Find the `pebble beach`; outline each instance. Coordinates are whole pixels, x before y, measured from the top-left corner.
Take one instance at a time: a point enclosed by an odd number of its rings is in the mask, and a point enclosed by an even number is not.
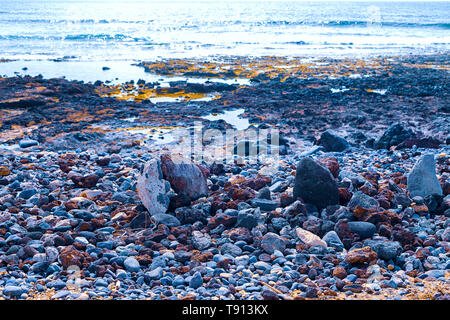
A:
[[[138,62],[137,67],[160,78],[155,82],[141,80],[117,84],[100,81],[91,83],[38,76],[0,77],[0,299],[127,300],[306,300],[310,299],[367,300],[448,300],[450,296],[450,141],[449,54],[378,57],[363,59],[256,58],[233,56],[208,61],[196,59],[170,59]],[[210,138],[208,129],[220,135],[232,130],[235,136],[228,142]],[[248,133],[268,129],[272,134],[266,139],[256,139]],[[191,148],[189,139],[200,125],[200,143]]]

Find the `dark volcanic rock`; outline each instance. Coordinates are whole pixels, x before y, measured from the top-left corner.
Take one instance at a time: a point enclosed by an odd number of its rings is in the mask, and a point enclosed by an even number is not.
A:
[[[371,223],[367,222],[357,221],[351,221],[353,222],[348,222],[348,226],[350,231],[356,234],[362,239],[371,238],[374,233],[375,233],[376,229],[375,225]]]
[[[343,138],[338,135],[335,131],[331,130],[326,130],[328,131],[323,132],[317,143],[317,144],[323,146],[326,152],[341,152],[349,148],[349,145],[347,141]]]
[[[408,139],[399,144],[396,149],[402,149],[411,148],[415,145],[419,148],[423,148],[438,149],[443,142],[437,139],[430,137],[425,137],[427,138],[413,139]]]
[[[396,146],[400,144],[406,140],[415,138],[415,135],[411,129],[405,129],[401,123],[395,123],[389,127],[377,141],[375,141],[374,147],[377,149],[388,149],[392,146]]]
[[[339,193],[337,185],[332,175],[329,170],[312,159],[308,157],[301,160],[297,166],[294,189],[293,193],[295,197],[301,197],[305,203],[309,203],[315,205],[320,209],[331,205],[339,204]]]

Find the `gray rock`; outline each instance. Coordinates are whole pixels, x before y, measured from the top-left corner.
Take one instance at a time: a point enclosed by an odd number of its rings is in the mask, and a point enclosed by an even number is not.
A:
[[[3,292],[4,295],[15,297],[19,297],[24,291],[23,290],[20,286],[8,285],[4,287]]]
[[[398,193],[394,195],[393,202],[394,204],[402,206],[404,208],[408,207],[411,203],[412,202],[411,200],[406,194],[402,193]]]
[[[196,271],[192,277],[189,282],[189,286],[194,289],[196,289],[202,286],[203,284],[203,279],[200,273],[200,272]]]
[[[339,194],[337,184],[329,170],[312,159],[308,157],[301,159],[297,167],[293,193],[294,197],[301,197],[305,203],[309,203],[314,205],[320,209],[332,205],[339,204]]]
[[[245,209],[247,210],[242,210],[238,212],[236,227],[244,227],[251,230],[253,228],[257,226],[258,222],[258,217],[259,209],[253,210],[255,209]]]
[[[163,275],[163,268],[159,267],[157,267],[157,268],[153,270],[146,273],[145,275],[151,280],[155,280],[160,279]]]
[[[47,287],[50,288],[54,288],[58,290],[62,289],[62,288],[66,287],[66,283],[63,281],[59,279],[58,280],[52,281],[47,283]]]
[[[199,167],[193,163],[186,162],[188,160],[176,158],[172,159],[171,155],[161,155],[161,168],[164,179],[170,182],[171,187],[177,194],[186,196],[191,200],[195,200],[208,194],[207,179],[204,173]]]
[[[170,184],[163,179],[160,163],[157,159],[152,159],[146,163],[140,175],[137,180],[136,188],[140,199],[151,215],[165,214],[168,208],[170,201],[169,195],[170,188]]]
[[[256,269],[265,270],[263,271],[269,270],[271,269],[271,265],[267,263],[262,261],[257,261],[259,262],[255,262],[254,265]]]
[[[441,237],[443,241],[450,242],[450,227],[447,227],[442,234]]]
[[[173,227],[180,226],[181,224],[179,220],[175,217],[174,216],[169,214],[161,213],[162,214],[157,214],[153,216],[155,219],[159,224],[163,224],[169,227]]]
[[[154,258],[153,257],[152,263],[150,267],[150,270],[154,270],[158,268],[158,267],[165,268],[167,265],[167,261],[168,259],[164,256],[158,256]],[[178,258],[176,254],[175,255],[175,259],[177,259]],[[190,253],[189,260],[192,255]]]
[[[210,238],[209,236],[198,231],[193,231],[192,236],[192,241],[194,248],[201,251],[206,249],[210,247],[212,243]]]
[[[367,181],[362,176],[358,174],[348,170],[341,170],[338,177],[340,180],[349,179],[354,186],[358,187],[364,184]]]
[[[326,233],[322,239],[322,240],[326,242],[328,246],[335,248],[336,250],[340,252],[341,251],[344,249],[344,245],[335,231],[329,231],[327,234]]]
[[[242,254],[242,249],[236,245],[231,243],[226,243],[222,245],[220,250],[221,254],[226,255],[224,254],[229,254],[234,257],[238,256]]]
[[[387,260],[393,259],[400,255],[403,249],[400,243],[396,241],[371,240],[366,240],[364,243],[365,246],[369,246],[370,247],[377,253],[378,257],[382,259]]]
[[[350,201],[347,206],[350,210],[354,210],[357,206],[361,207],[365,209],[379,209],[379,204],[377,200],[367,195],[360,191],[356,191],[353,195]]]
[[[268,232],[270,233],[265,234],[262,239],[261,242],[261,248],[268,253],[271,254],[276,250],[282,252],[285,250],[286,246],[285,240],[283,239],[278,235],[274,233]]]
[[[359,235],[361,239],[365,239],[370,238],[372,237],[376,230],[376,228],[374,224],[368,222],[356,221],[352,221],[347,223],[350,231]]]
[[[438,179],[436,175],[436,168],[434,156],[431,154],[426,154],[416,163],[412,170],[409,174],[407,178],[407,187],[409,192],[412,197],[419,196],[424,198],[429,195],[434,194],[443,195],[442,189]]]
[[[136,272],[140,271],[140,265],[138,261],[133,257],[127,257],[124,262],[124,265],[127,271],[132,272]]]
[[[30,198],[38,192],[35,189],[31,188],[28,189],[25,189],[19,193],[19,198],[25,199],[29,199]]]
[[[278,181],[274,183],[268,189],[272,192],[279,192],[283,191],[286,187],[283,185],[287,182],[283,181]]]
[[[248,264],[249,262],[249,256],[247,255],[242,255],[244,256],[239,256],[235,258],[235,261],[236,265],[242,265],[244,266]]]
[[[274,200],[261,199],[255,198],[257,199],[252,199],[252,205],[257,207],[261,209],[263,211],[271,211],[276,209],[279,205],[279,203],[278,202]]]
[[[19,141],[19,146],[22,148],[26,148],[38,145],[39,144],[38,141],[30,139],[23,139]]]
[[[177,275],[173,280],[172,285],[175,287],[182,285],[184,285],[185,281],[183,277],[181,275]]]
[[[326,152],[341,152],[349,148],[350,147],[348,143],[345,139],[341,137],[333,130],[328,130],[324,132],[323,132],[317,143],[317,144],[323,146]]]
[[[430,270],[424,273],[429,277],[432,277],[437,279],[438,278],[444,278],[445,276],[445,271],[443,270]]]
[[[271,199],[271,191],[269,187],[264,187],[258,191],[257,198],[262,199],[272,200]]]
[[[69,213],[73,215],[76,218],[82,219],[88,221],[96,217],[95,216],[95,215],[89,211],[88,210],[74,209],[69,212]]]

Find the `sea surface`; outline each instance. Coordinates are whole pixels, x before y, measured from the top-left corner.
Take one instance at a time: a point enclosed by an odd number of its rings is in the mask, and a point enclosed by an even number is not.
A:
[[[102,0],[0,0],[0,59],[9,59],[17,61],[0,64],[0,75],[27,74],[42,74],[49,77],[58,76],[87,81],[136,78],[137,68],[130,64],[135,61],[174,58],[207,57],[228,55],[253,56],[352,57],[366,57],[370,56],[448,53],[450,46],[450,2],[400,2],[252,1],[156,1],[134,0],[128,1]],[[102,71],[102,66],[111,67],[107,72]]]

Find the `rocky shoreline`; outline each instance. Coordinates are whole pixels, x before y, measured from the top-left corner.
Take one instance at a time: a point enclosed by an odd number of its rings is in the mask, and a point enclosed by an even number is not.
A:
[[[163,76],[186,76],[210,81],[174,81],[166,84],[138,81],[119,85],[27,77],[0,78],[0,297],[6,299],[259,299],[450,299],[450,143],[448,55],[381,58],[370,60],[319,60],[272,58],[255,59],[234,57],[211,63],[183,60],[140,63],[147,71]],[[189,154],[176,131],[194,135],[196,123],[219,134],[233,128],[233,119],[213,120],[231,110],[242,110],[238,119],[248,119],[250,129],[237,131],[235,138],[225,146],[203,136],[201,160],[193,147],[192,156],[176,162],[178,154]],[[248,138],[248,130],[277,130],[277,145]],[[276,148],[277,158],[266,157],[250,162],[267,148]],[[211,160],[218,149],[231,153],[228,161]]]

